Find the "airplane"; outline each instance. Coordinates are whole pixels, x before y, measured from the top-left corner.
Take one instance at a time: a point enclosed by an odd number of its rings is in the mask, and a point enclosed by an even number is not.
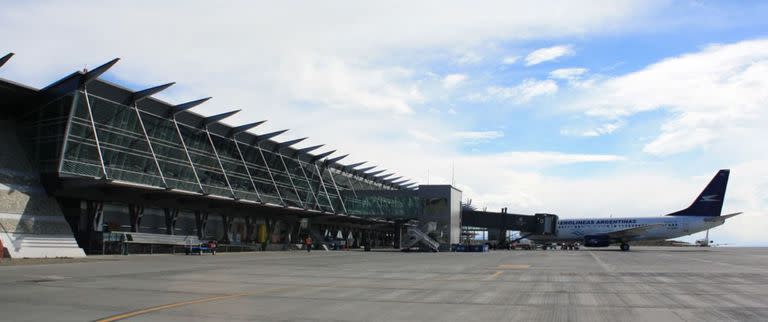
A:
[[[558,220],[556,235],[530,235],[526,237],[539,243],[558,242],[581,242],[584,247],[607,247],[613,244],[620,244],[621,251],[629,251],[630,247],[629,243],[633,241],[669,239],[688,235],[710,229],[724,224],[726,219],[739,215],[741,212],[723,215],[721,213],[730,170],[721,169],[689,207],[660,217],[602,218],[591,218]]]

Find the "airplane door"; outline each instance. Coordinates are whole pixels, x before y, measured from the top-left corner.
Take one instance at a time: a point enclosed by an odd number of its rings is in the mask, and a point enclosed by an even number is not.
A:
[[[685,220],[682,220],[682,222],[680,224],[683,231],[683,232],[688,233],[690,232],[690,226],[689,221]]]

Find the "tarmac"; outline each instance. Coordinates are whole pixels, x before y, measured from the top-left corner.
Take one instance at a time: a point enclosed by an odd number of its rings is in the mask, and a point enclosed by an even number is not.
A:
[[[628,253],[613,248],[572,251],[499,251],[487,253],[403,253],[390,251],[286,252],[234,253],[201,256],[163,255],[117,257],[99,256],[86,262],[0,266],[0,320],[7,321],[115,321],[119,320],[140,321],[294,321],[426,321],[681,321],[768,320],[768,248],[673,248],[636,246]]]

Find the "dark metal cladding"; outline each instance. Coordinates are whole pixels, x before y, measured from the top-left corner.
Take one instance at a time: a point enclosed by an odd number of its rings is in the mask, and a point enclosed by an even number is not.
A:
[[[15,54],[13,53],[9,53],[7,54],[1,58],[0,59],[0,67],[2,67],[6,62],[10,60],[10,58]]]
[[[167,116],[173,116],[181,112],[188,110],[201,104],[211,99],[213,97],[208,97],[200,99],[180,104],[173,106],[170,110],[170,114]]]
[[[128,102],[124,102],[128,105],[134,105],[136,102],[160,92],[166,89],[175,84],[175,82],[171,82],[169,83],[150,88],[136,92],[135,91]]]

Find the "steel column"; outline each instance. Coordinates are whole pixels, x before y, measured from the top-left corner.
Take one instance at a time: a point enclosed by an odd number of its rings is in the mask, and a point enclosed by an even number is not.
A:
[[[149,138],[145,126],[141,117],[140,112],[137,105],[139,103],[134,103],[133,109],[135,109],[138,120],[143,134],[146,140],[148,145],[155,164],[164,186],[168,188],[164,175],[160,167],[159,162],[154,151],[151,140]]]
[[[319,177],[320,184],[324,191],[326,195],[326,197],[329,203],[330,208],[331,206],[331,211],[334,213],[336,213],[335,208],[334,208],[329,195],[323,181],[322,174],[316,164],[312,166],[316,167],[315,168]]]
[[[69,135],[71,130],[71,126],[77,105],[80,95],[74,95],[67,120],[67,123],[65,129],[64,139],[62,143],[61,154],[60,152],[59,158],[58,173],[60,174],[62,170],[63,166],[64,157],[68,146]]]
[[[295,194],[296,194],[297,198],[301,203],[302,207],[306,209],[306,204],[302,201],[297,189],[292,179],[290,171],[289,171],[285,162],[283,158],[285,158],[284,157],[281,152],[278,151],[276,154],[278,155],[283,166],[285,170],[285,172],[293,189]]]
[[[202,185],[200,180],[196,169],[193,162],[192,163],[191,157],[184,140],[177,121],[174,114],[171,119],[175,127],[177,133],[179,137],[181,143],[189,162],[194,175],[200,189],[201,193],[205,194],[205,191]]]
[[[235,137],[232,138],[232,139],[235,145],[236,149],[245,169],[249,179],[252,184],[252,186],[259,202],[263,202],[258,191],[258,189],[253,179],[248,166],[239,147],[239,143]]]
[[[308,187],[310,191],[310,193],[315,200],[315,209],[320,209],[319,202],[317,198],[317,196],[313,188],[312,187],[311,182],[308,177],[305,170],[300,161],[297,160],[300,169],[307,182]]]
[[[333,184],[336,191],[341,204],[345,214],[347,213],[347,210],[344,201],[338,188],[338,185],[336,184],[334,176],[329,167],[325,167],[326,171],[328,171],[329,175],[331,178]]]
[[[237,197],[234,192],[231,185],[227,175],[217,151],[211,137],[210,133],[207,128],[207,125],[205,128],[205,132],[207,136],[208,140],[211,145],[212,149],[224,176],[225,181],[232,195],[233,199],[237,199]]]
[[[278,196],[282,203],[284,207],[286,204],[284,199],[283,199],[279,189],[277,185],[268,163],[267,162],[265,157],[264,157],[262,149],[258,146],[255,146],[259,152],[259,153],[270,177],[271,181],[272,181]]]
[[[88,96],[87,89],[84,89],[83,92],[85,97],[87,110],[88,112],[89,118],[93,132],[100,163],[105,179],[110,179],[107,173],[103,156],[101,149],[100,141],[99,141],[94,119]]]

